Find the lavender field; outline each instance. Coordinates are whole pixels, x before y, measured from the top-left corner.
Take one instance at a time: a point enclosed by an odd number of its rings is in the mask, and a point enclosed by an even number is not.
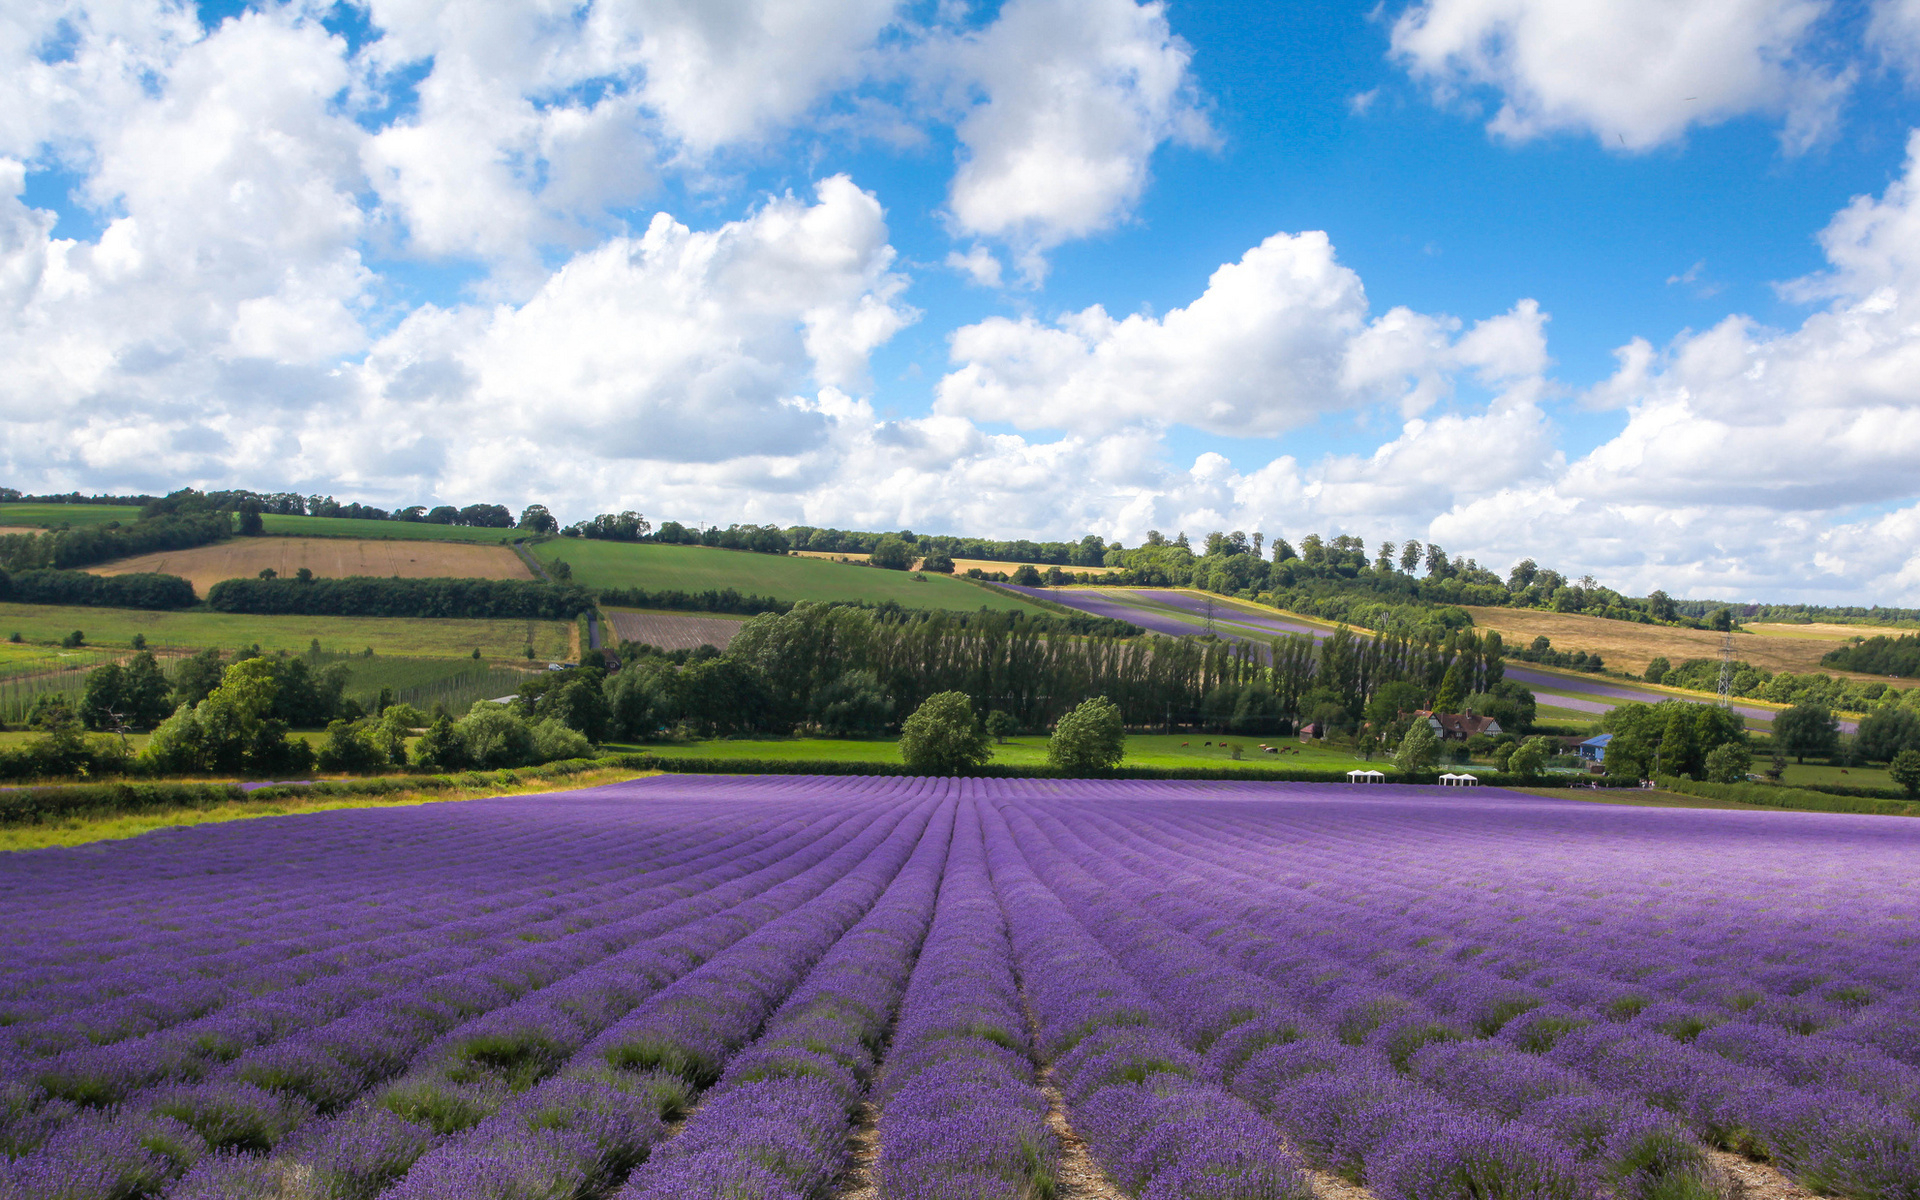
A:
[[[737,1200],[1044,1200],[1090,1194],[1062,1154],[1090,1154],[1103,1190],[1153,1200],[1304,1198],[1332,1173],[1389,1200],[1731,1196],[1725,1152],[1772,1163],[1806,1188],[1852,1197],[1920,1197],[1920,825],[1888,818],[1613,807],[1503,793],[1328,785],[662,777],[563,794],[233,822],[0,861],[0,1196],[49,1197]]]

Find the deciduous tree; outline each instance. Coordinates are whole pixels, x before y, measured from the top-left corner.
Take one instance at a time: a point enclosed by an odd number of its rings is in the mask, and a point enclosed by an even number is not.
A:
[[[977,725],[969,698],[963,692],[949,691],[932,695],[904,722],[900,744],[902,756],[908,766],[924,774],[950,775],[985,764],[991,755],[988,736]]]
[[[1104,697],[1094,697],[1083,702],[1060,719],[1049,742],[1048,759],[1051,765],[1062,770],[1079,773],[1108,770],[1119,764],[1125,753],[1125,735],[1121,712],[1117,706]]]

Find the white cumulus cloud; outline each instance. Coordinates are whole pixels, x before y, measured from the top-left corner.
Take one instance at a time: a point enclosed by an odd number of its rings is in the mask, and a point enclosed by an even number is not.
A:
[[[1464,367],[1493,384],[1543,372],[1546,362],[1541,313],[1530,300],[1461,334],[1459,321],[1397,308],[1372,321],[1359,275],[1338,262],[1327,234],[1311,230],[1297,235],[1276,234],[1213,274],[1203,295],[1160,318],[1139,313],[1116,319],[1099,305],[1051,321],[994,317],[954,332],[950,356],[956,366],[938,385],[937,412],[1018,426],[1098,433],[1133,424],[1184,425],[1228,436],[1272,436],[1311,422],[1324,413],[1395,398],[1409,414],[1422,411],[1449,391],[1454,375]]]
[[[1803,55],[1815,26],[1829,8],[1823,0],[1618,0],[1600,5],[1584,0],[1428,0],[1404,11],[1392,27],[1392,54],[1415,78],[1427,82],[1444,101],[1491,88],[1501,102],[1488,130],[1499,136],[1520,141],[1559,131],[1589,132],[1610,148],[1642,150],[1680,138],[1691,126],[1715,124],[1753,111],[1785,118],[1788,147],[1802,149],[1828,130],[1852,80],[1851,71],[1820,66]]]
[[[959,86],[972,98],[956,128],[964,151],[948,197],[952,223],[960,233],[997,238],[1010,245],[1030,282],[1045,274],[1044,253],[1063,242],[1109,228],[1128,214],[1146,186],[1151,156],[1164,143],[1206,144],[1213,138],[1188,75],[1192,51],[1169,29],[1164,5],[1123,0],[1008,0],[991,26],[957,39],[946,51]]]

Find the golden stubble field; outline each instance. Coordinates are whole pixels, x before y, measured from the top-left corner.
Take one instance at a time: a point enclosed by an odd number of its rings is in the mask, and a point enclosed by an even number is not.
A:
[[[1556,650],[1598,652],[1609,667],[1639,674],[1655,656],[1666,656],[1674,667],[1689,658],[1719,659],[1723,633],[1638,624],[1579,615],[1494,607],[1467,608],[1479,628],[1497,630],[1510,647],[1524,647],[1540,634],[1548,637]],[[1894,635],[1910,631],[1851,625],[1800,625],[1755,623],[1733,635],[1734,658],[1771,672],[1819,672],[1859,679],[1880,678],[1821,667],[1819,657],[1857,636]],[[1884,680],[1893,687],[1915,686],[1915,680]]]
[[[1017,562],[963,558],[953,558],[956,574],[963,574],[971,568],[978,568],[985,572],[1001,572],[1010,574],[1022,564]],[[800,551],[794,552],[795,556],[858,563],[865,563],[871,556],[861,553],[843,553]],[[1119,569],[1102,566],[1063,566],[1063,570],[1071,573],[1102,574]],[[1032,564],[1044,574],[1050,564]],[[923,560],[915,559],[914,569],[918,570]]]
[[[268,567],[289,578],[304,566],[321,578],[359,576],[421,578],[445,577],[532,580],[532,573],[509,547],[455,542],[263,537],[245,538],[185,550],[161,552],[124,559],[90,568],[93,573],[109,575],[156,571],[189,579],[202,599],[214,583],[227,579],[252,578]]]

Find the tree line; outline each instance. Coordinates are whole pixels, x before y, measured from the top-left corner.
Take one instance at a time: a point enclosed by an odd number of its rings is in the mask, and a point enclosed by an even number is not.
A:
[[[511,510],[500,504],[477,503],[462,507],[414,505],[394,511],[356,502],[341,503],[329,495],[304,495],[288,492],[261,493],[245,489],[228,489],[205,492],[186,487],[159,498],[144,498],[142,519],[163,515],[229,513],[305,516],[328,518],[393,521],[503,529],[527,527],[538,533],[552,532],[556,525],[545,506],[529,505],[517,523]]]
[[[1903,635],[1896,637],[1877,635],[1831,651],[1822,656],[1820,664],[1845,670],[1871,674],[1912,678],[1920,675],[1920,635]]]
[[[21,571],[40,569],[67,570],[143,554],[190,548],[226,540],[234,534],[233,519],[226,514],[195,514],[144,519],[125,525],[115,522],[100,526],[74,528],[37,534],[16,534],[0,537],[0,570]]]
[[[206,600],[214,611],[233,613],[322,615],[462,619],[488,618],[569,620],[593,608],[594,600],[588,592],[577,586],[530,581],[453,578],[348,577],[328,579],[238,579],[215,583]]]
[[[37,569],[9,573],[0,569],[0,601],[27,604],[112,607],[157,610],[173,610],[192,607],[199,602],[190,582],[177,576],[154,573],[136,573],[114,576],[102,576],[80,571]]]
[[[1820,673],[1769,672],[1740,659],[1728,664],[1730,693],[1737,697],[1758,699],[1787,705],[1814,704],[1851,712],[1866,712],[1879,707],[1920,704],[1920,690],[1894,688],[1881,681],[1857,681]],[[1712,693],[1718,689],[1721,667],[1720,660],[1701,657],[1688,659],[1673,667],[1663,655],[1651,660],[1642,675],[1648,682]]]

